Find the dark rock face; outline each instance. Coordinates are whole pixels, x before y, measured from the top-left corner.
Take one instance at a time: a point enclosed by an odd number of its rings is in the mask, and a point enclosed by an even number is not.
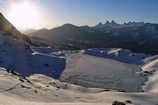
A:
[[[132,101],[130,100],[126,100],[126,103],[131,104],[132,104]]]
[[[111,104],[114,105],[127,105],[125,103],[117,101],[115,101]]]

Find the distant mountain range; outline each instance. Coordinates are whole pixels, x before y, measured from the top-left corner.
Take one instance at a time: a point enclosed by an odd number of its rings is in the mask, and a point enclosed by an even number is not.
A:
[[[49,29],[43,29],[30,33],[29,36],[31,36],[33,41],[39,41],[39,39],[44,43],[49,45],[53,47],[68,49],[77,49],[98,48],[121,48],[130,49],[138,52],[153,53],[153,54],[158,53],[158,47],[157,49],[158,43],[158,24],[139,22],[130,22],[122,24],[118,24],[114,21],[109,22],[108,20],[105,24],[100,23],[95,26],[91,27],[87,26],[77,26],[70,24],[65,24],[62,26],[48,30]]]
[[[10,22],[6,20],[4,16],[0,13],[0,93],[0,103],[4,105],[13,105],[12,102],[17,103],[14,105],[45,105],[57,103],[95,103],[103,103],[107,104],[116,103],[126,105],[124,104],[143,105],[157,105],[157,92],[158,88],[157,85],[158,57],[156,54],[155,56],[144,54],[131,52],[130,50],[126,50],[119,48],[97,48],[82,50],[71,50],[67,51],[63,49],[77,49],[95,47],[110,47],[116,45],[128,46],[131,44],[123,45],[125,39],[131,41],[126,34],[123,36],[122,32],[127,32],[134,27],[138,28],[140,32],[140,27],[147,27],[148,23],[141,26],[137,22],[137,25],[129,27],[116,24],[114,21],[106,24],[98,24],[97,26],[93,27],[84,26],[80,27],[69,24],[66,24],[61,27],[50,30],[44,29],[35,32],[36,37],[32,36],[31,39],[27,36],[19,32]],[[53,47],[64,48],[62,49],[53,49],[50,47],[33,46],[36,45],[50,45]],[[132,33],[131,36],[132,39],[134,35],[139,38],[138,36]],[[145,29],[143,34],[147,32],[150,33]],[[152,35],[157,35],[154,31]]]

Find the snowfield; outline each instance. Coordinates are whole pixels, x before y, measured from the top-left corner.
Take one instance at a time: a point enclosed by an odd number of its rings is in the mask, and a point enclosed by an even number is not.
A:
[[[60,75],[64,69],[65,65],[65,60],[64,58],[60,58],[51,56],[51,57],[47,55],[37,54],[32,54],[34,53],[28,45],[21,40],[17,40],[10,36],[8,36],[0,35],[0,47],[1,45],[0,54],[0,67],[3,67],[7,69],[15,70],[20,73],[26,76],[29,76],[33,74],[42,74],[54,77],[55,78],[59,78],[60,76]]]
[[[67,63],[66,68],[62,74],[60,78],[61,81],[69,82],[75,84],[87,87],[91,87],[100,88],[110,89],[124,91],[134,92],[138,91],[142,91],[141,87],[146,80],[146,78],[138,73],[139,72],[141,72],[141,68],[137,67],[139,66],[123,63],[122,63],[118,61],[110,59],[98,58],[94,56],[84,55],[79,55],[77,56],[72,56],[68,58],[67,59]]]
[[[23,35],[11,24],[6,20],[4,16],[0,12],[0,105],[75,105],[111,105],[115,101],[123,102],[127,105],[158,105],[158,57],[156,54],[155,56],[143,54],[134,53],[128,50],[117,48],[96,48],[84,50],[76,51],[66,51],[57,49],[53,49],[49,47],[39,47],[35,46],[27,36]]]
[[[145,75],[146,71],[152,71],[153,74],[157,68],[157,56],[153,56],[149,55],[133,53],[128,50],[112,48],[113,49],[92,49],[77,51],[62,51],[57,49],[45,48],[39,48],[31,47],[26,43],[22,40],[18,40],[11,36],[6,36],[1,33],[0,36],[0,67],[2,67],[0,70],[0,104],[5,105],[51,105],[56,104],[62,105],[81,104],[94,105],[90,103],[103,103],[109,105],[111,105],[112,102],[117,100],[123,102],[130,100],[135,105],[154,105],[158,103],[157,98],[158,98],[157,91],[157,74],[151,75]],[[144,93],[143,87],[146,84]]]
[[[142,76],[140,72],[142,71],[140,67],[138,65],[134,64],[134,61],[138,60],[139,62],[140,58],[142,63],[144,58],[148,57],[142,54],[136,55],[136,53],[133,59],[130,55],[133,54],[129,51],[124,50],[120,49],[90,49],[83,51],[69,52],[71,51],[62,51],[54,50],[48,47],[49,48],[30,48],[21,42],[19,42],[15,39],[14,39],[9,36],[8,37],[1,35],[2,38],[1,45],[6,45],[6,47],[1,49],[0,55],[1,61],[0,66],[5,68],[7,69],[14,70],[19,73],[20,73],[25,76],[30,76],[34,74],[41,74],[53,77],[53,78],[58,79],[65,82],[72,83],[86,87],[92,88],[102,88],[111,90],[125,91],[132,92],[143,91],[142,87],[145,83],[147,81],[147,77],[146,76]],[[60,55],[66,57],[62,58],[61,59]],[[127,62],[125,61],[130,61],[131,63]],[[121,57],[124,55],[126,57]]]
[[[62,82],[59,81],[43,75],[34,75],[27,78],[22,78],[21,76],[12,74],[7,72],[5,69],[1,68],[0,71],[0,103],[3,105],[54,105],[74,105],[72,104],[79,105],[91,105],[95,104],[100,105],[111,105],[112,102],[116,100],[123,102],[129,100],[135,105],[154,105],[158,102],[157,100],[158,96],[154,94],[144,93],[128,93],[122,92],[108,91],[104,89],[94,88],[87,88],[80,86],[75,85]]]
[[[153,73],[151,77],[150,75],[148,82],[147,82],[145,87],[144,88],[145,90],[153,93],[158,93],[158,61],[157,56],[155,56],[151,58],[155,58],[152,60],[151,59],[147,61],[149,62],[143,65],[145,66],[142,66],[142,68],[145,72],[146,71]]]
[[[101,48],[97,49],[99,48],[93,48],[95,49],[91,49],[85,50],[85,54],[86,54],[98,57],[104,58],[108,58],[116,60],[122,62],[130,64],[135,64],[140,65],[144,64],[144,59],[149,58],[147,57],[151,57],[151,55],[144,54],[131,52],[132,51],[120,48]]]

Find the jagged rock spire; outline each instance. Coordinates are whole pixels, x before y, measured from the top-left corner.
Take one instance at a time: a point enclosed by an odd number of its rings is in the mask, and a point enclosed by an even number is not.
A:
[[[105,24],[109,24],[110,23],[107,19]]]
[[[103,25],[100,21],[98,24],[99,25]]]
[[[118,24],[113,20],[112,19],[111,24]]]

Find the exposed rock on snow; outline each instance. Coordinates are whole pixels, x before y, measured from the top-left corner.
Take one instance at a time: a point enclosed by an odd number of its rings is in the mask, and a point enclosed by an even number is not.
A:
[[[127,105],[125,103],[117,101],[115,101],[111,104],[114,105]]]

